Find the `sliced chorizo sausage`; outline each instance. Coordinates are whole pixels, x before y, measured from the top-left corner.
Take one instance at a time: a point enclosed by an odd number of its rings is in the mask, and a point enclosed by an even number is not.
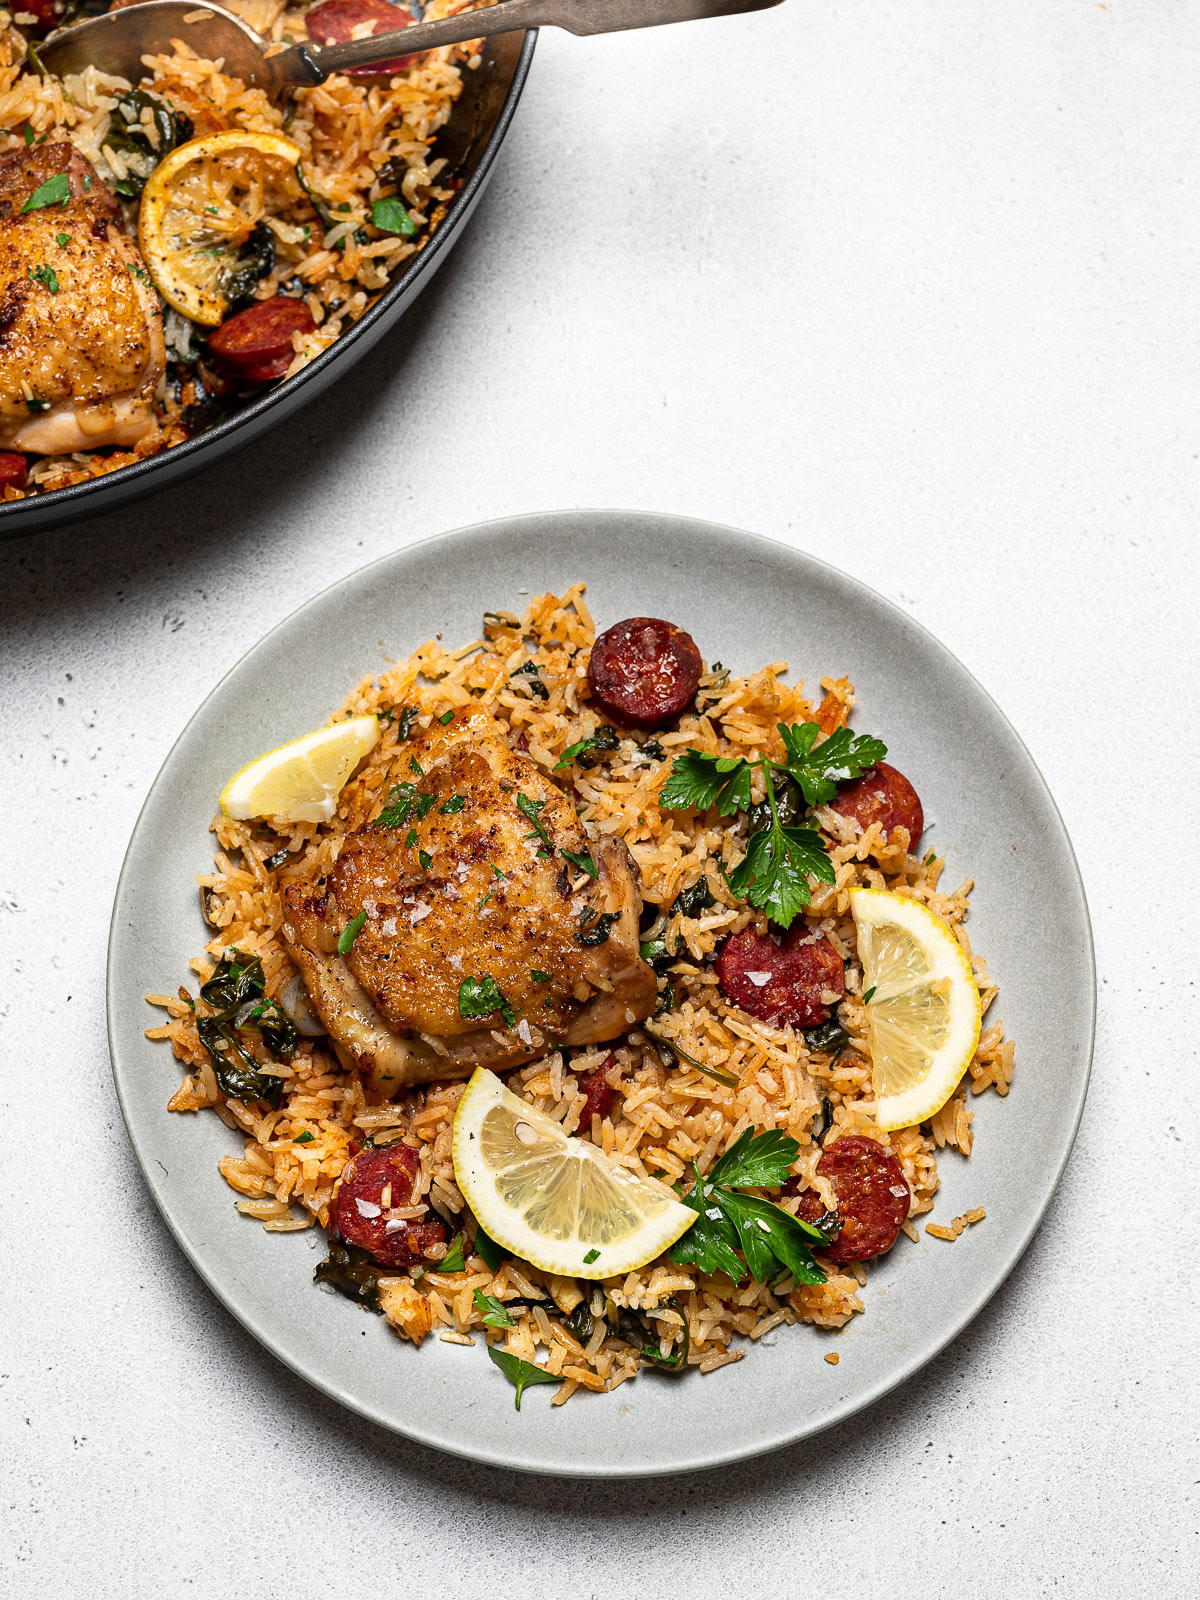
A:
[[[836,1196],[839,1231],[829,1246],[819,1248],[835,1262],[866,1261],[885,1253],[893,1246],[910,1211],[911,1194],[900,1163],[888,1148],[864,1136],[846,1136],[826,1147],[815,1171],[830,1182]],[[800,1195],[799,1216],[816,1226],[823,1226],[824,1205],[815,1190],[800,1187],[801,1179],[791,1179],[781,1192]]]
[[[923,811],[919,797],[909,780],[895,768],[881,761],[874,769],[841,788],[829,804],[830,809],[858,823],[863,832],[874,823],[879,823],[888,837],[899,827],[907,828],[909,835],[909,849],[915,851],[923,828]]]
[[[209,337],[209,347],[218,363],[226,372],[246,381],[259,382],[273,381],[284,375],[294,356],[292,337],[294,332],[308,333],[316,326],[305,300],[285,295],[277,295],[269,299],[255,302],[225,320]]]
[[[726,940],[716,961],[720,989],[726,998],[761,1020],[775,1026],[811,1027],[828,1020],[831,1005],[845,992],[844,963],[826,937],[814,937],[802,922],[779,941],[750,927]]]
[[[387,0],[323,0],[307,12],[305,22],[310,38],[322,45],[344,42],[351,39],[355,29],[368,22],[375,24],[371,37],[406,27],[414,21],[413,16],[406,8],[390,4]],[[377,63],[341,69],[351,76],[383,76],[408,70],[420,58],[418,54],[408,54]]]
[[[27,483],[28,465],[26,456],[18,452],[0,451],[0,491],[9,486],[15,489],[24,489]]]
[[[580,1119],[579,1128],[585,1135],[590,1133],[593,1115],[603,1119],[610,1115],[616,1098],[616,1091],[608,1084],[606,1075],[615,1063],[615,1057],[611,1052],[602,1064],[591,1073],[579,1076],[577,1080],[579,1090],[585,1095],[585,1103]]]
[[[619,622],[596,638],[587,673],[592,696],[616,721],[642,728],[657,728],[674,720],[693,704],[704,664],[691,634],[659,618],[636,617]]]
[[[441,1221],[390,1218],[389,1210],[408,1206],[419,1166],[418,1152],[402,1143],[384,1147],[369,1147],[356,1152],[343,1170],[333,1209],[333,1226],[343,1240],[369,1252],[379,1263],[401,1269],[423,1260],[430,1246],[445,1241],[445,1229]]]

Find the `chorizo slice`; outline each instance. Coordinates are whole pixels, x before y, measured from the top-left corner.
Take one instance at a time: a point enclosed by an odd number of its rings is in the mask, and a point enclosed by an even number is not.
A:
[[[21,490],[26,487],[28,472],[28,463],[25,455],[18,452],[0,451],[0,491],[8,487]]]
[[[779,941],[750,927],[728,939],[718,955],[716,966],[720,988],[725,997],[758,1019],[775,1026],[813,1027],[827,1020],[831,1006],[846,990],[843,961],[826,937],[815,937],[802,922]]]
[[[889,837],[899,827],[907,828],[909,835],[909,849],[915,851],[923,828],[923,808],[914,787],[902,773],[885,762],[880,762],[874,769],[841,788],[829,804],[830,809],[856,822],[864,832],[877,821]]]
[[[343,1170],[340,1185],[333,1206],[333,1228],[344,1241],[369,1252],[380,1264],[404,1269],[424,1259],[430,1246],[446,1241],[443,1223],[424,1219],[394,1219],[388,1211],[409,1205],[419,1165],[417,1152],[402,1143],[384,1147],[367,1147],[356,1152]]]
[[[220,366],[229,374],[245,381],[266,382],[282,377],[291,363],[294,353],[292,338],[294,332],[307,333],[314,329],[315,321],[304,299],[281,294],[266,300],[254,302],[225,320],[209,337],[209,348]]]
[[[894,1244],[911,1207],[911,1194],[899,1161],[886,1146],[863,1136],[849,1135],[827,1146],[816,1167],[817,1174],[829,1180],[835,1193],[840,1227],[834,1240],[821,1251],[835,1262],[867,1261],[887,1252]],[[815,1190],[800,1187],[801,1180],[793,1178],[783,1189],[783,1194],[800,1194],[799,1216],[815,1225],[823,1226],[824,1205]]]
[[[590,693],[611,717],[624,724],[648,729],[662,727],[692,706],[703,670],[703,661],[691,634],[660,618],[634,617],[615,624],[598,637],[592,649],[588,670]]]
[[[615,1063],[615,1055],[610,1052],[605,1061],[591,1073],[579,1076],[577,1080],[578,1087],[585,1097],[585,1104],[579,1122],[579,1131],[585,1135],[590,1134],[593,1115],[603,1119],[610,1115],[616,1099],[616,1091],[608,1084],[606,1075]]]
[[[345,42],[352,38],[355,29],[368,22],[374,22],[373,36],[407,27],[415,19],[406,8],[390,4],[388,0],[322,0],[306,13],[305,22],[310,38],[321,45]],[[384,76],[408,70],[420,58],[419,54],[407,54],[376,63],[341,69],[351,76]]]

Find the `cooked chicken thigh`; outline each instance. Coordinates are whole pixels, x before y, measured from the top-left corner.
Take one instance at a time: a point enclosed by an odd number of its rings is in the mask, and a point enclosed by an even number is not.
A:
[[[648,1015],[656,1002],[656,977],[639,956],[638,923],[641,901],[632,861],[620,841],[589,842],[568,799],[528,758],[509,749],[500,724],[485,710],[469,710],[415,735],[401,747],[390,801],[377,819],[346,840],[333,871],[318,884],[293,883],[286,889],[284,934],[312,1000],[344,1060],[368,1074],[373,1089],[389,1094],[405,1084],[466,1076],[478,1065],[510,1068],[560,1045],[580,1045],[614,1037]],[[361,915],[363,919],[347,955],[338,955],[338,939]],[[594,865],[595,879],[569,855]]]
[[[11,150],[0,156],[0,447],[52,455],[135,443],[154,426],[153,393],[166,368],[161,308],[137,250],[120,229],[120,207],[85,158],[67,142]],[[22,210],[38,189],[60,175],[66,178],[66,199]]]

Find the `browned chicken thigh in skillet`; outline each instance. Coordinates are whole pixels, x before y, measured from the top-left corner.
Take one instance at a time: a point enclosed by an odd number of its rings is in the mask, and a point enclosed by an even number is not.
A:
[[[82,154],[66,142],[13,149],[0,156],[0,448],[51,455],[136,444],[155,424],[154,397],[166,363],[161,306],[136,248],[122,230],[120,206]]]
[[[622,842],[588,840],[571,802],[531,760],[510,748],[499,723],[485,709],[460,711],[449,724],[417,732],[399,750],[390,800],[377,819],[348,838],[329,876],[315,883],[294,882],[286,888],[284,936],[313,1002],[344,1060],[366,1073],[374,1089],[387,1093],[409,1083],[466,1076],[479,1064],[504,1070],[561,1045],[581,1045],[615,1037],[649,1015],[656,1001],[656,979],[639,955],[640,890],[632,862]],[[347,953],[338,954],[338,939],[362,917]]]

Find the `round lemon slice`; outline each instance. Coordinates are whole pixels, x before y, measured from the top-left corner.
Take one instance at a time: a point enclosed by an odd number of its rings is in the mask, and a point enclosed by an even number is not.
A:
[[[378,722],[373,715],[363,715],[309,733],[263,755],[243,767],[227,783],[218,800],[222,813],[236,820],[270,816],[284,822],[326,822],[332,819],[341,789],[361,761],[381,737]]]
[[[452,1156],[456,1183],[482,1226],[494,1240],[516,1256],[554,1274],[597,1280],[638,1269],[668,1249],[696,1219],[696,1213],[676,1200],[665,1186],[621,1168],[589,1141],[565,1135],[558,1124],[518,1098],[489,1070],[477,1068],[459,1103],[453,1127]]]
[[[966,955],[950,927],[923,904],[902,894],[859,888],[850,890],[850,907],[856,925],[858,951],[863,970],[864,993],[870,994],[866,1011],[878,1126],[886,1131],[907,1127],[935,1115],[952,1095],[977,1048],[981,1024],[981,998]]]
[[[302,152],[294,142],[277,134],[237,129],[193,139],[177,147],[156,167],[143,192],[138,223],[138,244],[155,285],[171,306],[202,326],[217,326],[229,308],[228,288],[238,269],[239,256],[250,235],[269,213],[275,215],[299,201],[303,194],[297,171]]]

